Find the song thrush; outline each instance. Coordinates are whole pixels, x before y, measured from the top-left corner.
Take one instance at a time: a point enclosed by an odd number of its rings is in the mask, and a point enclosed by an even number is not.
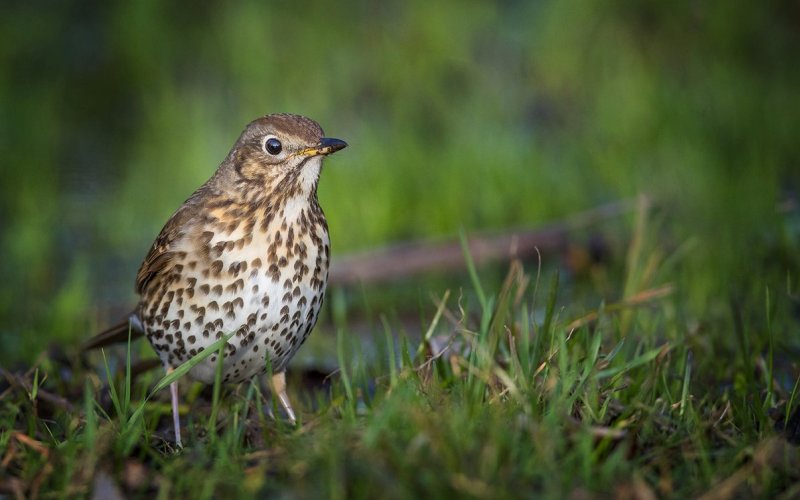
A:
[[[89,344],[99,345],[104,338],[128,334],[128,328],[145,335],[157,353],[168,372],[199,353],[227,333],[235,332],[223,349],[223,382],[239,382],[266,371],[268,359],[273,371],[272,387],[291,421],[296,420],[286,393],[285,367],[315,326],[325,293],[330,253],[327,223],[316,195],[323,157],[347,146],[344,141],[324,137],[321,127],[310,118],[288,114],[272,114],[249,123],[215,173],[170,217],[144,260],[136,278],[136,290],[142,298],[129,320],[109,329]],[[209,384],[214,380],[217,361],[216,352],[189,371],[190,377]],[[176,441],[181,446],[177,383],[172,383],[171,390]]]

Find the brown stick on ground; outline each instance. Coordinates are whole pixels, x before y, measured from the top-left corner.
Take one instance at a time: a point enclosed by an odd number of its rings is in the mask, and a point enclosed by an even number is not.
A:
[[[414,241],[346,256],[338,260],[333,260],[328,281],[335,285],[349,285],[359,283],[377,283],[434,270],[438,271],[462,269],[465,265],[461,243],[457,238],[441,241]],[[479,233],[468,237],[469,251],[476,265],[515,257],[524,258],[535,255],[537,250],[544,251],[558,250],[568,242],[568,232],[620,216],[635,209],[638,200],[622,200],[594,208],[551,224],[536,228],[521,228],[492,233]]]
[[[53,406],[68,410],[69,411],[74,411],[74,407],[70,401],[56,394],[51,393],[41,388],[37,388],[37,398]],[[0,368],[0,376],[6,379],[10,386],[9,390],[12,389],[22,390],[28,393],[32,392],[32,383],[13,372]],[[6,391],[1,395],[3,396],[10,391]]]

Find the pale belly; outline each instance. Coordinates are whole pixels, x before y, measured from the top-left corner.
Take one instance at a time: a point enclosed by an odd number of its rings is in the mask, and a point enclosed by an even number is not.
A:
[[[256,234],[248,245],[225,245],[229,241],[237,241],[236,234],[211,238],[209,246],[217,250],[205,261],[189,252],[176,263],[180,272],[175,272],[173,280],[162,285],[162,299],[148,310],[140,312],[148,338],[165,365],[176,367],[207,348],[224,335],[235,332],[223,349],[223,382],[243,381],[267,370],[268,360],[274,372],[284,371],[287,364],[310,333],[317,320],[323,299],[327,280],[329,247],[327,234],[303,235],[286,230],[274,232],[272,238]],[[214,382],[218,355],[214,353],[190,371],[191,378],[207,383]],[[256,244],[259,237],[263,237],[264,244]]]

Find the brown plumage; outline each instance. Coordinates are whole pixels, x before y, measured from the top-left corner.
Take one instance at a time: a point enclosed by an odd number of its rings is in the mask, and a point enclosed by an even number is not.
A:
[[[227,333],[235,332],[223,352],[223,381],[238,383],[266,370],[268,358],[274,372],[273,387],[292,421],[295,417],[285,393],[285,371],[287,363],[307,337],[315,323],[324,297],[330,253],[327,225],[317,199],[317,186],[323,157],[347,146],[343,141],[323,137],[323,131],[315,121],[298,115],[274,114],[250,122],[215,173],[169,219],[146,256],[136,277],[136,290],[142,299],[129,321],[117,324],[88,343],[90,347],[128,338],[128,328],[146,335],[168,371],[187,361]],[[208,383],[213,381],[217,359],[216,352],[189,371],[193,378]],[[177,411],[177,385],[172,386],[176,439],[181,444]]]

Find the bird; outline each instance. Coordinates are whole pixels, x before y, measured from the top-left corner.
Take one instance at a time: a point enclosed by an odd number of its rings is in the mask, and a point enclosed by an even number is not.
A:
[[[330,242],[326,219],[318,200],[317,190],[324,158],[348,146],[343,140],[325,137],[320,125],[308,117],[280,112],[259,117],[247,125],[213,175],[172,214],[150,248],[136,276],[135,288],[140,300],[128,318],[92,338],[83,346],[88,349],[133,336],[145,336],[169,373],[222,338],[231,335],[222,349],[222,382],[239,383],[272,369],[272,388],[290,421],[297,421],[286,391],[286,366],[315,327],[325,295],[330,257]],[[216,351],[191,369],[187,375],[199,382],[213,384],[218,360]],[[177,379],[170,387],[176,446],[182,447]]]

